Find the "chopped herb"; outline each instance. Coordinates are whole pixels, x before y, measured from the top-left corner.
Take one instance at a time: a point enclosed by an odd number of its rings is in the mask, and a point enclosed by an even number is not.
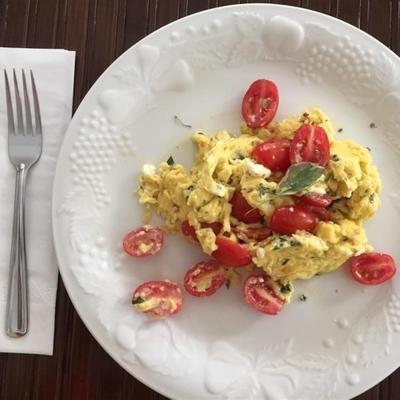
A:
[[[280,292],[284,294],[290,293],[292,290],[292,286],[290,282],[287,283],[283,285],[283,283],[280,288]]]
[[[246,158],[244,155],[239,152],[237,152],[235,156],[235,160],[236,159],[242,160]]]
[[[279,195],[291,195],[299,193],[303,191],[310,186],[316,182],[324,173],[325,169],[322,167],[313,163],[305,162],[301,162],[290,166],[286,174],[281,181],[278,186],[276,194]]]
[[[340,134],[343,130],[343,128],[339,128],[338,131]]]
[[[332,157],[333,161],[337,162],[341,160],[340,159],[337,154],[333,154]]]
[[[303,294],[302,293],[299,297],[299,300],[303,302],[305,302],[307,299],[307,297]]]
[[[282,262],[282,265],[286,265],[289,261],[290,260],[286,258],[286,260],[285,258]]]
[[[372,193],[369,197],[369,201],[371,204],[374,203],[376,194],[374,193]]]
[[[309,116],[309,113],[305,113],[307,112],[303,113],[303,117],[306,118],[310,117]]]
[[[143,303],[145,300],[141,297],[140,296],[138,297],[137,298],[132,300],[132,304],[134,305]]]
[[[223,236],[230,238],[229,237],[231,236],[229,232],[225,231],[223,232]]]
[[[167,164],[170,166],[174,165],[175,162],[172,156],[170,156],[167,161]]]
[[[279,236],[275,241],[275,244],[272,250],[276,250],[280,249],[287,243],[287,239],[284,237]]]
[[[229,279],[227,279],[225,285],[227,289],[230,289],[231,285],[231,280]]]
[[[187,187],[186,190],[191,191],[195,190],[194,189],[194,187],[195,186],[191,185]]]
[[[174,117],[175,122],[176,122],[182,126],[188,128],[192,128],[192,125],[187,124],[183,122],[182,121],[176,114]]]
[[[343,242],[344,240],[344,242],[349,240],[350,239],[346,236],[345,235],[342,239]]]
[[[295,239],[291,239],[289,242],[289,245],[293,247],[300,246],[301,246],[301,242],[299,242],[299,241]]]
[[[257,189],[261,197],[262,196],[266,194],[273,193],[275,192],[271,189],[267,187],[262,184],[259,184],[257,187]]]
[[[377,125],[373,122],[371,122],[369,126],[371,129],[377,128]]]
[[[371,152],[371,148],[367,146],[365,148],[370,152]]]

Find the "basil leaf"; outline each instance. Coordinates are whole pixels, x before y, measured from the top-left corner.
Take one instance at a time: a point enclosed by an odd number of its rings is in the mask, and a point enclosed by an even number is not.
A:
[[[299,193],[303,191],[316,182],[323,174],[325,170],[324,168],[316,164],[307,162],[302,162],[290,166],[286,174],[281,181],[278,186],[276,193],[276,195],[291,195]]]
[[[170,156],[167,161],[167,164],[170,166],[174,165],[175,162],[172,156]]]

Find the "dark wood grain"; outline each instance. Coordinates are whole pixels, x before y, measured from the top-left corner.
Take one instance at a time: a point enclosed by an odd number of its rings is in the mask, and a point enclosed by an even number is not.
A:
[[[76,108],[92,84],[115,58],[147,34],[180,17],[210,8],[230,4],[246,3],[252,1],[228,0],[0,0],[0,46],[29,47],[51,47],[71,49],[77,51],[74,104]],[[124,371],[106,354],[89,333],[75,311],[60,280],[58,290],[54,357],[0,354],[0,400],[123,400],[127,399],[146,400],[167,400],[140,383]],[[257,0],[261,3],[277,3],[308,8],[340,18],[368,32],[398,54],[400,45],[399,0],[293,0],[267,1]],[[355,400],[400,400],[400,369],[375,387],[360,396]]]

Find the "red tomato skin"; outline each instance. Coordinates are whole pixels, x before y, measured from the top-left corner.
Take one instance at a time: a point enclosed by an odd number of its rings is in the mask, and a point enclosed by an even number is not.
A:
[[[257,272],[249,275],[244,284],[243,289],[243,294],[245,302],[263,314],[276,315],[281,311],[285,303],[283,299],[276,293],[271,284],[271,278],[264,273]],[[261,289],[269,298],[267,299],[258,293],[257,288]]]
[[[184,278],[184,286],[187,292],[193,296],[198,297],[207,297],[212,295],[216,293],[224,284],[226,280],[224,268],[215,260],[210,260],[206,261],[203,261],[196,264],[187,271]],[[202,279],[207,278],[207,275],[211,275],[211,283],[210,287],[203,291],[199,291],[193,286],[192,282],[196,280],[196,278],[202,275]]]
[[[186,220],[182,222],[181,227],[182,234],[189,237],[195,242],[198,242],[198,240],[194,227],[189,224],[189,221]],[[218,222],[209,223],[205,222],[201,223],[201,228],[211,228],[216,235],[218,235],[222,229],[222,224]]]
[[[384,283],[393,277],[397,270],[394,260],[390,255],[381,253],[371,252],[352,257],[350,261],[350,271],[354,279],[358,282],[365,285],[376,285]]]
[[[248,241],[261,241],[265,239],[271,235],[272,234],[272,230],[268,227],[267,226],[255,227],[248,226],[246,227],[232,227],[232,231],[235,233],[239,240]]]
[[[242,267],[247,265],[251,263],[252,259],[251,253],[248,249],[232,240],[222,236],[218,236],[216,239],[216,244],[218,248],[212,254],[213,257],[222,264],[232,267]]]
[[[167,300],[169,296],[173,296],[175,300],[178,300],[176,310],[169,310],[164,307],[158,306],[145,312],[144,313],[155,319],[164,319],[170,316],[177,314],[181,310],[183,302],[183,295],[181,289],[175,283],[167,281],[149,281],[143,283],[137,287],[133,295],[132,302],[141,296],[145,300],[147,300],[150,293],[150,297],[155,296],[159,298]],[[145,294],[148,290],[149,294]]]
[[[301,162],[309,162],[316,163],[324,167],[326,166],[329,160],[329,139],[324,129],[318,126],[307,124],[303,124],[296,132],[290,146],[289,154],[291,163],[293,164]]]
[[[303,207],[311,212],[316,216],[318,220],[323,221],[330,221],[331,219],[331,215],[329,211],[325,208],[321,207],[307,205],[303,205]]]
[[[318,207],[323,207],[325,208],[332,204],[333,199],[330,195],[326,194],[311,193],[304,195],[300,196],[296,196],[296,197],[301,203],[301,204]]]
[[[247,125],[252,128],[260,128],[269,124],[275,116],[279,103],[279,94],[277,86],[271,81],[264,79],[260,79],[253,82],[248,89],[245,94],[242,101],[242,115]]]
[[[315,228],[317,224],[317,219],[314,213],[310,212],[308,209],[303,206],[295,205],[284,205],[286,206],[281,206],[275,209],[271,217],[270,226],[273,231],[281,234],[290,235],[295,233],[296,231],[301,230],[312,232]]]
[[[258,209],[252,207],[247,201],[242,194],[237,190],[233,195],[231,201],[232,208],[231,215],[241,221],[245,223],[254,223],[261,222],[262,216]]]
[[[157,227],[147,226],[143,226],[132,231],[125,236],[123,242],[123,247],[126,253],[132,256],[137,257],[143,257],[152,255],[158,252],[161,248],[164,242],[164,233],[161,229]],[[145,244],[153,246],[144,252],[142,252],[139,248],[140,244]]]
[[[286,171],[290,165],[289,148],[290,150],[290,141],[283,139],[272,139],[258,145],[252,150],[251,155],[257,162],[263,165],[269,169],[273,172],[286,172]]]

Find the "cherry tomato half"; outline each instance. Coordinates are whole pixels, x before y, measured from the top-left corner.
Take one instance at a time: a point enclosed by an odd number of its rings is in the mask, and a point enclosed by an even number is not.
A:
[[[396,272],[397,268],[392,257],[386,254],[372,252],[374,253],[366,253],[353,257],[350,261],[350,270],[354,279],[360,283],[367,285],[378,285],[392,278]]]
[[[196,264],[186,272],[184,279],[184,286],[188,293],[197,297],[204,297],[213,295],[218,289],[222,287],[226,280],[224,267],[215,260],[210,260],[208,261],[203,261]]]
[[[286,172],[286,171],[290,165],[289,148],[290,150],[290,141],[283,139],[272,139],[258,145],[252,150],[251,155],[257,162],[263,165],[269,169],[274,172]]]
[[[152,255],[158,252],[161,248],[163,244],[164,240],[164,233],[160,228],[147,225],[134,230],[126,235],[123,241],[123,247],[126,253],[132,256],[138,257],[142,257]]]
[[[329,142],[328,137],[324,129],[318,126],[307,124],[303,124],[296,132],[291,144],[289,153],[291,163],[309,162],[316,163],[324,167],[327,163],[329,159]]]
[[[183,301],[183,295],[181,289],[174,283],[167,281],[149,281],[140,285],[133,294],[132,303],[137,311],[145,313],[154,319],[164,319],[177,313],[181,310]]]
[[[252,207],[240,192],[241,191],[236,191],[233,195],[231,200],[232,208],[231,215],[236,218],[240,221],[247,223],[254,223],[261,222],[262,216],[258,209]]]
[[[245,247],[228,238],[219,235],[216,239],[216,244],[218,248],[212,254],[213,257],[217,259],[220,263],[232,267],[242,267],[247,265],[251,262],[252,258],[250,251]]]
[[[261,241],[265,239],[270,236],[272,232],[270,228],[266,226],[256,227],[246,226],[248,227],[242,227],[236,226],[238,227],[232,227],[232,231],[235,233],[239,240],[246,241],[244,242],[251,241]]]
[[[271,81],[264,79],[259,79],[252,83],[246,92],[242,101],[242,115],[247,125],[252,128],[260,128],[269,124],[275,116],[279,102],[279,95],[277,86]]]
[[[282,234],[290,235],[294,233],[299,230],[303,230],[305,231],[312,232],[315,228],[317,224],[317,218],[314,213],[310,211],[303,206],[295,205],[284,205],[286,206],[281,206],[275,209],[271,217],[270,226],[273,231]]]
[[[326,208],[327,207],[331,204],[333,199],[330,195],[326,194],[311,193],[306,195],[301,196],[297,196],[297,199],[301,201],[302,204],[318,207],[322,207]]]
[[[278,314],[282,309],[285,302],[276,291],[274,288],[273,282],[269,276],[264,273],[253,273],[245,281],[243,290],[244,292],[244,298],[245,302],[257,310],[265,314],[274,315]]]
[[[190,237],[193,241],[198,242],[198,239],[195,230],[195,228],[188,223],[190,222],[186,220],[182,222],[181,226],[181,230],[184,235]],[[200,224],[202,228],[211,228],[216,235],[218,235],[222,229],[222,224],[218,222],[210,223],[204,222]]]

